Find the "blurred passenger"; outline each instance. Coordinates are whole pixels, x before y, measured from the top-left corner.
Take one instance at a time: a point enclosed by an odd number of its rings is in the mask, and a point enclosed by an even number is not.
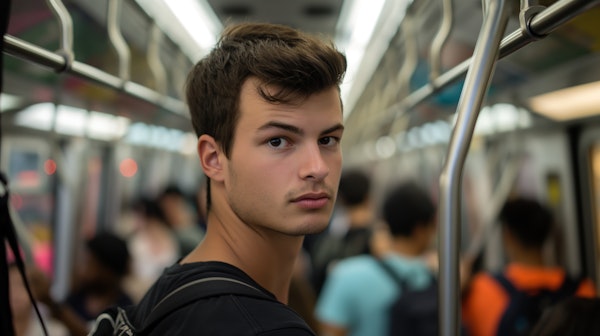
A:
[[[574,282],[562,268],[546,266],[543,260],[543,246],[552,231],[553,217],[549,210],[536,201],[523,198],[508,200],[500,212],[499,219],[502,229],[503,244],[509,263],[500,274],[480,273],[474,276],[465,294],[463,304],[463,321],[471,336],[510,335],[527,335],[543,308],[541,304],[547,301],[551,303],[571,295],[592,297],[596,294],[593,284],[588,278],[580,282]],[[543,302],[530,304],[527,298]],[[536,299],[544,295],[547,299]]]
[[[600,298],[592,298],[570,297],[557,304],[544,313],[541,318],[535,326],[530,336],[577,336],[600,335]]]
[[[87,241],[83,252],[81,267],[78,274],[78,279],[73,293],[69,295],[64,303],[56,302],[50,294],[50,281],[40,272],[35,270],[30,273],[32,289],[38,299],[50,308],[54,318],[61,321],[69,330],[72,335],[87,335],[90,329],[90,325],[101,312],[114,305],[123,306],[131,305],[132,301],[122,288],[122,281],[129,271],[130,263],[130,257],[126,242],[112,233],[104,232],[96,235]]]
[[[11,249],[6,245],[8,269],[9,297],[9,303],[12,315],[15,336],[34,336],[43,335],[43,329],[27,291],[27,290]],[[47,314],[47,307],[37,302],[36,304],[40,312],[49,335],[64,336],[69,335],[65,326]],[[38,272],[43,272],[37,264],[33,268],[40,269]],[[31,284],[31,279],[27,279]]]
[[[301,251],[296,261],[291,280],[288,301],[288,306],[296,311],[306,322],[312,330],[318,330],[318,324],[315,316],[316,294],[309,278],[310,271],[311,265],[310,267],[309,257],[306,251]]]
[[[375,220],[375,216],[372,201],[370,196],[371,188],[371,180],[367,174],[359,170],[350,170],[342,174],[338,190],[338,202],[343,208],[347,221],[346,225],[347,231],[342,235],[329,231],[322,234],[316,242],[311,254],[313,264],[312,277],[315,290],[319,293],[330,269],[337,261],[353,256],[370,253],[369,247]]]
[[[317,303],[317,317],[321,323],[320,334],[334,336],[344,335],[363,336],[381,336],[389,334],[389,307],[402,294],[398,284],[379,262],[383,262],[412,288],[416,289],[428,287],[433,282],[432,273],[422,258],[423,254],[429,246],[436,229],[435,222],[435,206],[427,193],[413,183],[404,183],[392,190],[385,199],[382,212],[383,218],[389,229],[390,237],[384,234],[376,239],[377,249],[381,255],[380,260],[375,256],[365,255],[348,258],[336,264],[326,281]]]
[[[180,256],[184,256],[191,252],[203,238],[204,232],[197,222],[193,209],[188,202],[183,192],[176,186],[168,185],[159,197],[158,202],[166,218],[166,221],[173,231],[179,247],[179,252]]]
[[[143,295],[163,272],[165,268],[172,266],[181,257],[177,243],[173,233],[169,227],[164,213],[156,201],[148,198],[142,197],[134,203],[133,207],[135,214],[135,230],[130,238],[128,243],[132,256],[132,277],[128,278],[127,287],[128,291],[133,297],[134,301],[138,302]]]

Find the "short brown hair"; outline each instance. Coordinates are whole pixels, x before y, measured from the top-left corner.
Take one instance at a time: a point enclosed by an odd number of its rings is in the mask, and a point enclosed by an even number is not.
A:
[[[209,134],[221,146],[226,156],[229,156],[234,136],[234,131],[239,114],[239,97],[242,85],[248,77],[255,77],[260,80],[259,94],[267,101],[274,103],[287,103],[310,96],[333,86],[339,87],[346,70],[346,57],[331,45],[315,37],[283,25],[260,23],[243,23],[226,28],[215,48],[204,58],[197,63],[188,76],[186,87],[187,102],[189,106],[193,126],[197,135]],[[274,93],[267,92],[264,86],[274,86],[279,90]]]

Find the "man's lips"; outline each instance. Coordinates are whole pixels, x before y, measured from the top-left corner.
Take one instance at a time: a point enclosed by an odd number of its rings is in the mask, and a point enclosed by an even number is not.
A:
[[[326,206],[331,198],[328,193],[309,193],[300,196],[292,200],[293,203],[303,208],[308,209],[318,209]]]

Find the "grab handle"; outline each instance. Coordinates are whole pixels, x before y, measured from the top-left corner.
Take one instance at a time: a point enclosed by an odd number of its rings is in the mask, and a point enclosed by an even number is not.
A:
[[[64,72],[70,69],[74,61],[73,40],[73,25],[71,16],[61,0],[46,0],[47,3],[59,22],[60,36],[61,34],[60,43],[60,48],[57,52],[65,61],[64,67],[56,70],[58,72]]]

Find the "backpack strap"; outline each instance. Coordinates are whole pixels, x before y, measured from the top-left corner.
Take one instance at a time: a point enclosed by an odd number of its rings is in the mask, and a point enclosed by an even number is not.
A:
[[[407,291],[408,287],[406,282],[403,278],[399,276],[395,270],[387,263],[384,260],[377,258],[376,259],[377,262],[383,270],[396,282],[398,286],[401,290],[403,292]]]
[[[558,297],[564,297],[575,294],[582,280],[580,279],[574,279],[567,275],[565,275],[563,282],[559,288],[553,291]],[[496,273],[493,277],[507,292],[511,296],[519,292],[520,292],[506,277],[503,273]]]
[[[223,277],[209,277],[192,281],[181,286],[173,290],[155,305],[146,319],[140,333],[148,329],[172,312],[200,299],[223,295],[239,295],[266,300],[275,301],[270,297],[257,288],[239,280]]]
[[[520,292],[513,284],[511,281],[509,281],[503,273],[498,273],[493,275],[493,277],[503,288],[511,297]]]

